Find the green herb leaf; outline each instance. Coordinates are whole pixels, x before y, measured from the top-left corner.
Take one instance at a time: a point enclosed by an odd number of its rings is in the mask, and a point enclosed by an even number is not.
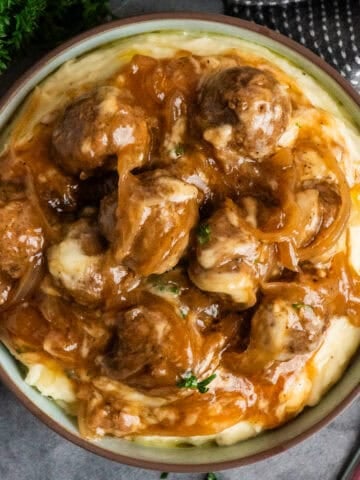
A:
[[[160,476],[160,479],[167,479],[169,474],[168,472],[162,472]]]
[[[208,385],[216,378],[216,374],[213,374],[211,375],[202,381],[200,382],[198,382],[198,386],[197,387],[200,393],[205,393],[210,390],[209,389],[207,386]]]
[[[178,381],[176,385],[180,388],[186,388],[197,389],[198,382],[196,377],[193,373],[189,372],[188,372]]]
[[[292,307],[295,309],[299,310],[303,308],[310,308],[310,309],[314,308],[310,305],[299,302],[300,303],[296,303],[292,304]]]
[[[217,480],[217,476],[212,472],[210,472],[206,474],[206,476],[205,480]]]
[[[188,372],[177,382],[177,386],[180,388],[187,388],[197,390],[201,393],[205,393],[209,391],[208,385],[216,378],[216,374],[211,375],[205,379],[199,382],[196,377],[192,372]]]
[[[197,234],[197,238],[200,245],[204,245],[208,243],[210,241],[211,233],[211,229],[209,225],[207,224],[202,224],[198,227]]]
[[[152,275],[148,278],[153,287],[162,292],[168,292],[173,294],[174,295],[179,295],[181,291],[180,287],[174,282],[172,281],[168,281],[161,276],[159,275]]]
[[[179,295],[180,291],[179,287],[177,285],[173,284],[169,284],[165,286],[164,289],[175,295]]]
[[[186,307],[181,307],[180,310],[180,315],[182,319],[186,318],[189,312],[189,311],[188,307],[184,308]]]
[[[184,145],[180,144],[177,144],[174,149],[174,153],[176,157],[178,157],[182,156],[185,152],[185,150]]]
[[[17,54],[29,46],[30,41],[42,49],[48,49],[52,48],[64,40],[84,30],[101,23],[111,17],[108,0],[5,0],[0,2],[0,72],[5,70],[10,62],[15,59]]]
[[[73,380],[78,379],[78,377],[74,369],[67,369],[64,371],[66,375],[68,378]]]

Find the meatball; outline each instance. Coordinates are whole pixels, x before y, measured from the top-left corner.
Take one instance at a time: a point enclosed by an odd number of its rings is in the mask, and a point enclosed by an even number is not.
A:
[[[319,191],[315,189],[306,189],[308,190],[301,191],[296,194],[296,202],[298,206],[299,218],[298,217],[299,224],[306,227],[297,231],[297,246],[306,246],[311,242],[320,230],[323,218],[323,206],[319,197]]]
[[[64,239],[59,243],[49,248],[47,254],[49,271],[52,277],[61,288],[79,304],[95,306],[105,303],[109,305],[120,303],[124,300],[122,292],[130,292],[139,285],[139,279],[124,266],[118,264],[114,259],[111,250],[105,250],[105,242],[97,226],[88,220],[82,219],[72,225]]]
[[[297,189],[296,200],[299,209],[298,224],[302,226],[297,236],[297,243],[303,250],[300,257],[316,263],[320,261],[326,262],[335,252],[342,249],[341,242],[325,242],[323,248],[311,251],[315,243],[329,235],[338,240],[343,232],[349,213],[349,193],[346,185],[342,187],[336,174],[338,167],[337,161],[332,152],[325,148],[321,148],[311,143],[307,139],[294,149],[294,158],[297,175]],[[343,177],[343,172],[338,172],[339,178]],[[307,246],[311,256],[306,252]],[[332,163],[333,169],[329,168]],[[344,220],[339,222],[340,218]]]
[[[312,352],[317,348],[322,338],[328,324],[328,319],[326,315],[314,305],[301,302],[291,301],[277,297],[275,298],[266,298],[262,303],[256,312],[252,320],[250,348],[265,352],[271,355],[272,360],[286,361],[290,359],[294,356]]]
[[[196,252],[196,260],[190,265],[189,275],[194,284],[202,290],[229,295],[233,301],[245,308],[252,306],[256,301],[256,294],[260,281],[268,277],[274,265],[273,254],[273,248],[260,242],[250,233],[242,229],[239,221],[241,214],[240,210],[231,200],[227,200],[224,206],[214,213],[206,223],[201,226],[198,231],[198,240]]]
[[[231,370],[249,376],[258,378],[260,374],[265,379],[273,384],[277,383],[280,376],[286,376],[291,372],[302,369],[311,355],[318,349],[323,340],[330,322],[330,310],[327,298],[319,290],[317,284],[309,285],[304,288],[301,283],[293,282],[277,282],[268,284],[268,293],[264,296],[251,319],[250,339],[246,349],[242,352],[230,351],[224,355],[224,364]],[[270,295],[269,290],[274,291]]]
[[[117,213],[117,227],[115,244],[116,260],[132,269],[138,275],[145,276],[155,273],[160,274],[174,267],[184,253],[188,245],[190,232],[197,222],[198,216],[198,208],[197,201],[198,191],[196,187],[171,177],[164,171],[157,170],[152,172],[145,173],[136,177],[131,175],[120,185]]]
[[[198,190],[198,199],[199,205],[210,202],[215,202],[224,196],[229,189],[227,182],[230,180],[224,176],[223,171],[212,158],[208,156],[203,152],[199,150],[194,150],[185,153],[179,158],[166,166],[168,173],[186,183],[196,186]]]
[[[255,159],[262,159],[274,153],[279,138],[286,128],[291,114],[291,105],[289,97],[283,88],[269,72],[250,67],[235,67],[220,71],[210,76],[204,83],[200,91],[198,101],[199,112],[197,118],[197,122],[203,131],[204,138],[215,146],[217,150],[226,156],[226,151],[230,150]]]
[[[18,279],[22,277],[28,269],[41,254],[44,244],[44,233],[40,222],[36,216],[30,204],[24,201],[11,201],[0,209],[0,267],[3,272],[13,279]]]
[[[125,168],[130,170],[143,165],[146,161],[149,142],[149,134],[143,111],[138,107],[131,105],[131,99],[127,98],[120,90],[114,87],[104,86],[91,91],[76,99],[65,110],[63,114],[57,122],[53,130],[52,139],[56,160],[66,172],[77,175],[83,172],[88,173],[103,165],[109,157],[116,155],[121,158]]]
[[[104,279],[102,269],[104,258],[97,228],[84,220],[81,220],[72,226],[64,240],[48,249],[48,265],[50,273],[67,292],[80,303],[87,304],[94,304],[98,303],[102,300],[104,285]]]
[[[187,296],[183,299],[187,303],[186,314],[180,314],[176,304],[178,299],[169,300],[165,297],[147,293],[142,295],[137,305],[119,314],[114,325],[116,332],[110,350],[99,360],[105,375],[141,389],[156,389],[166,387],[176,388],[177,381],[188,372],[192,372],[200,378],[212,371],[218,364],[221,352],[238,327],[239,320],[235,314],[215,324],[211,327],[205,328],[200,318],[204,311],[202,303],[192,296],[192,303]]]

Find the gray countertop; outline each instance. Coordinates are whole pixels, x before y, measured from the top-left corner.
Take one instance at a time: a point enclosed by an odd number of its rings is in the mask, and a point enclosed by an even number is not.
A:
[[[28,412],[5,386],[0,384],[0,480],[152,480],[159,479],[159,473],[123,466],[99,457],[77,447],[50,430]],[[219,480],[336,480],[356,445],[360,443],[360,398],[329,425],[299,445],[271,459],[253,465],[218,473]],[[111,1],[114,13],[122,17],[145,13],[164,11],[203,11],[219,13],[223,11],[221,0],[159,0],[153,1],[139,0]],[[12,82],[33,60],[29,58],[19,62],[1,79],[0,94],[4,92]],[[168,480],[177,480],[204,479],[204,474],[170,474]]]

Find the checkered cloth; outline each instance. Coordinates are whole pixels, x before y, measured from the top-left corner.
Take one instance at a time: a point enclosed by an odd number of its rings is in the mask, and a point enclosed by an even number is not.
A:
[[[360,92],[360,0],[224,0],[225,6],[225,13],[258,23],[269,27],[292,38],[312,50],[332,65]]]

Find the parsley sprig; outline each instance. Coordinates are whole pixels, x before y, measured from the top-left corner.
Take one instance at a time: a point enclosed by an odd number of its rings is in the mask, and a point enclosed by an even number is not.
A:
[[[197,390],[201,393],[207,393],[209,390],[208,385],[216,378],[216,374],[213,374],[201,381],[198,381],[197,377],[191,372],[186,372],[182,377],[177,383],[178,388],[187,388]]]
[[[207,224],[200,224],[197,230],[197,238],[200,245],[204,245],[208,243],[210,241],[211,235],[211,227]]]
[[[149,277],[149,281],[152,286],[153,287],[161,292],[168,292],[173,294],[174,295],[179,295],[181,291],[180,287],[177,283],[170,280],[166,280],[165,278],[160,275],[158,275],[154,274]]]
[[[29,41],[41,48],[50,49],[69,37],[98,24],[110,17],[110,12],[107,0],[5,0],[0,2],[0,72],[4,71],[10,62],[29,45]]]
[[[177,144],[174,149],[174,153],[176,157],[181,157],[185,152],[185,148],[183,144]]]
[[[303,308],[313,309],[313,307],[311,305],[299,302],[300,303],[294,303],[292,304],[292,308],[297,309],[295,310],[299,310]]]

